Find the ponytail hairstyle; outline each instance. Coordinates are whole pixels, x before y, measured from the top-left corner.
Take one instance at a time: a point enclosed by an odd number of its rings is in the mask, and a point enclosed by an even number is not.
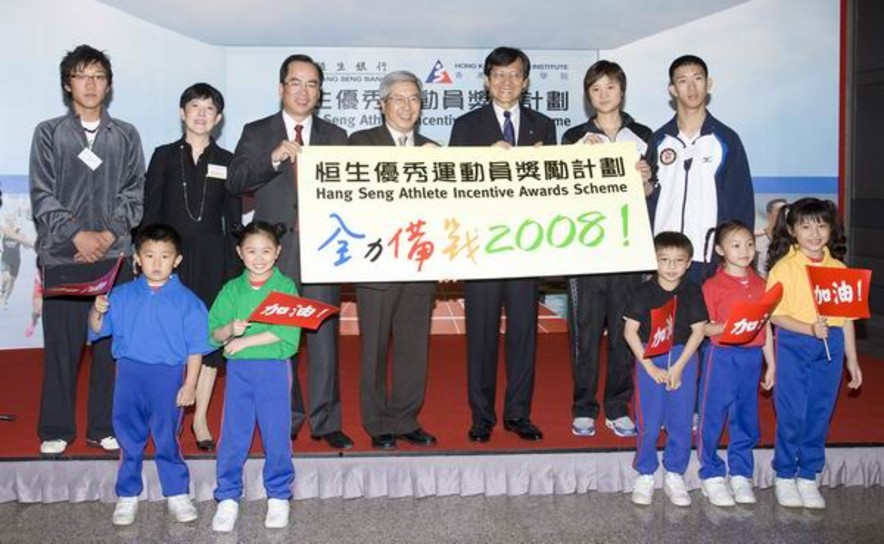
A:
[[[249,236],[255,234],[262,234],[267,236],[279,247],[281,239],[288,229],[284,223],[279,223],[271,224],[267,222],[258,220],[259,221],[253,221],[247,225],[235,225],[231,228],[231,232],[237,240],[237,245],[241,246],[245,239]]]
[[[706,233],[706,242],[703,248],[703,257],[704,267],[710,262],[705,258],[709,253],[709,241],[712,240],[712,247],[720,246],[724,248],[724,240],[731,233],[740,230],[745,230],[750,236],[754,237],[752,230],[746,224],[737,219],[732,219],[720,224],[713,229],[709,229]],[[724,257],[713,251],[713,259],[718,256],[718,260],[724,263]],[[755,261],[758,257],[757,252],[751,263],[752,268],[755,268]],[[703,277],[708,277],[704,269]]]
[[[793,233],[796,226],[808,221],[819,222],[827,224],[832,228],[827,246],[832,257],[841,261],[846,253],[846,240],[836,205],[831,200],[823,200],[809,197],[798,200],[791,204],[786,204],[782,206],[777,216],[768,252],[767,269],[770,270],[798,242]]]

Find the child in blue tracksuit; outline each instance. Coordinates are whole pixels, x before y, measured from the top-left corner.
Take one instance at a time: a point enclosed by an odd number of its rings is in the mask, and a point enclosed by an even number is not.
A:
[[[751,341],[738,345],[721,344],[718,340],[735,304],[742,301],[759,301],[765,294],[765,281],[755,273],[754,260],[756,255],[754,234],[743,222],[732,220],[721,224],[714,230],[714,250],[724,261],[716,273],[703,284],[703,293],[710,320],[704,329],[711,342],[704,353],[704,371],[700,381],[699,393],[700,419],[697,445],[702,493],[714,506],[732,506],[737,503],[754,504],[756,500],[752,487],[754,468],[753,450],[760,436],[758,417],[758,387],[762,369],[762,358],[768,362],[762,385],[767,391],[773,386],[774,372],[773,344],[768,325],[764,325]],[[718,456],[717,448],[726,424],[729,436],[727,464]]]
[[[775,493],[779,504],[788,507],[825,508],[825,501],[818,489],[817,476],[825,467],[825,441],[838,392],[845,360],[850,379],[848,386],[853,389],[860,387],[862,376],[857,357],[853,321],[842,318],[820,318],[817,312],[806,270],[807,266],[845,267],[841,260],[847,247],[834,202],[805,198],[782,207],[778,215],[769,250],[768,265],[768,288],[779,281],[784,287],[782,300],[772,314],[771,321],[776,328],[776,386],[774,399],[777,417],[773,468],[776,472]]]
[[[291,431],[291,368],[289,360],[297,351],[301,330],[297,327],[245,321],[272,291],[296,294],[295,284],[274,266],[281,249],[279,239],[285,228],[281,225],[273,226],[258,220],[237,231],[238,242],[237,251],[246,269],[243,274],[225,284],[212,306],[209,315],[209,326],[214,344],[223,345],[228,362],[222,428],[217,457],[217,486],[214,494],[218,504],[212,525],[214,531],[232,532],[238,517],[238,501],[243,492],[243,466],[247,459],[256,424],[259,428],[265,455],[263,479],[268,501],[265,527],[282,529],[288,525],[290,501],[295,473],[292,461]]]
[[[682,478],[690,458],[692,417],[696,395],[697,371],[697,349],[703,337],[707,314],[700,288],[684,278],[691,264],[693,245],[683,233],[669,231],[659,233],[654,239],[658,268],[654,277],[640,286],[633,294],[624,313],[625,324],[624,337],[636,359],[636,411],[638,425],[637,446],[634,466],[639,475],[634,486],[632,501],[640,505],[651,505],[654,487],[654,475],[659,465],[656,448],[661,426],[665,426],[667,438],[663,459],[665,471],[663,490],[676,506],[688,506],[692,503]],[[672,335],[672,348],[669,353],[648,359],[643,355],[651,333],[651,311],[669,302],[674,296],[676,305]]]
[[[207,312],[205,306],[197,296],[180,282],[174,270],[182,260],[180,236],[170,226],[154,224],[141,228],[135,237],[135,261],[142,273],[137,279],[113,289],[109,296],[98,296],[89,314],[90,339],[113,336],[112,348],[117,367],[113,400],[113,427],[121,449],[116,488],[118,499],[113,518],[114,525],[129,525],[135,521],[139,496],[143,491],[142,476],[143,453],[149,436],[153,437],[156,453],[155,458],[163,493],[168,499],[168,507],[179,522],[195,521],[198,513],[189,498],[189,473],[178,442],[183,407],[194,404],[196,383],[203,355],[214,350],[208,341]]]

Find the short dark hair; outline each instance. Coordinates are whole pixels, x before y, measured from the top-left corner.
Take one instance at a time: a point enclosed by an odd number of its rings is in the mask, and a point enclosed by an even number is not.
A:
[[[73,50],[66,53],[59,66],[61,87],[65,94],[66,98],[71,99],[71,92],[64,87],[69,86],[70,79],[76,69],[97,63],[106,71],[108,87],[112,87],[113,74],[111,66],[111,62],[108,55],[86,44],[83,44],[78,46]]]
[[[287,57],[280,66],[279,75],[279,83],[285,83],[285,79],[288,72],[289,65],[294,62],[304,62],[313,65],[318,74],[319,84],[321,88],[324,81],[324,74],[321,66],[309,56],[304,54],[294,54]]]
[[[522,61],[521,62],[524,79],[529,76],[530,68],[530,61],[527,55],[522,50],[515,48],[503,46],[496,48],[486,57],[484,67],[484,75],[489,78],[492,68],[507,66],[518,60]]]
[[[225,103],[222,93],[208,83],[200,82],[190,86],[184,90],[180,98],[179,105],[182,109],[191,101],[195,99],[208,99],[212,101],[216,109],[219,114],[223,112]]]
[[[672,248],[683,250],[687,253],[689,258],[693,258],[694,248],[689,238],[681,232],[671,231],[665,231],[657,234],[654,238],[654,246],[655,252]]]
[[[589,89],[592,85],[600,79],[605,76],[618,82],[625,97],[626,89],[626,76],[624,71],[617,63],[605,60],[600,60],[590,66],[585,75],[583,82],[584,93],[588,95]]]
[[[700,67],[707,78],[708,78],[708,67],[704,60],[698,56],[690,54],[684,55],[677,58],[670,64],[669,71],[669,77],[670,83],[674,83],[674,74],[677,69],[683,66],[692,65],[696,65]]]
[[[133,242],[134,242],[135,251],[138,252],[143,244],[148,241],[161,242],[169,242],[174,246],[177,254],[182,254],[182,241],[180,236],[174,228],[166,224],[158,223],[151,223],[140,228],[136,231]]]

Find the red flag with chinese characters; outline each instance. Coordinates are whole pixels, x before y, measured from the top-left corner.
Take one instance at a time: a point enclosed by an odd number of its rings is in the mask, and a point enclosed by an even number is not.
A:
[[[826,317],[864,318],[870,317],[869,298],[872,271],[867,269],[843,268],[808,266],[807,269],[812,293],[819,315]]]
[[[70,283],[48,287],[44,286],[43,293],[43,297],[69,296],[76,297],[89,297],[106,294],[110,291],[114,284],[117,275],[120,269],[124,257],[121,254],[111,269],[100,277],[91,281],[80,283]]]
[[[672,349],[673,341],[674,323],[677,305],[677,297],[675,296],[662,306],[651,310],[651,318],[649,338],[643,357],[646,359],[668,353]]]
[[[338,307],[315,300],[284,293],[272,291],[265,299],[249,316],[248,321],[300,327],[311,330],[316,330],[325,319],[340,312]]]
[[[782,297],[783,286],[778,282],[757,301],[740,301],[733,304],[728,315],[724,328],[724,332],[716,338],[717,342],[723,344],[745,344],[751,342],[764,327],[771,313]]]

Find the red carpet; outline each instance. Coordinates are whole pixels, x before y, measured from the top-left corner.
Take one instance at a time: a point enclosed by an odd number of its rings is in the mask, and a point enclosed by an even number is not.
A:
[[[524,451],[633,449],[635,440],[618,438],[602,425],[596,437],[587,439],[573,437],[570,433],[571,380],[568,356],[567,336],[563,334],[539,334],[536,385],[532,420],[544,431],[545,439],[538,443],[527,443],[497,427],[489,444],[475,445],[466,439],[470,418],[466,397],[465,370],[465,337],[461,335],[433,335],[431,341],[431,364],[426,404],[421,419],[424,428],[439,437],[439,445],[431,450],[403,445],[390,453],[380,453],[370,448],[369,439],[360,426],[358,395],[358,337],[346,336],[341,338],[341,382],[344,405],[344,429],[355,441],[357,447],[344,455],[414,453],[520,452]],[[0,362],[0,413],[14,413],[18,417],[16,422],[0,422],[0,459],[39,457],[36,424],[40,393],[42,352],[38,350],[4,351]],[[842,387],[829,438],[830,445],[884,445],[884,406],[879,392],[884,390],[884,364],[879,360],[861,355],[864,378],[863,392],[849,395],[845,383]],[[772,445],[774,424],[772,398],[761,396],[762,447]],[[296,454],[317,455],[339,455],[321,443],[312,441],[305,428],[294,445]],[[88,363],[81,368],[78,408],[79,433],[84,428]],[[223,397],[223,380],[219,380],[211,409],[211,428],[217,437]],[[81,433],[67,451],[70,458],[102,456],[96,450],[86,447]],[[186,415],[182,440],[186,456],[199,455],[189,428],[191,415]],[[502,406],[503,366],[501,361],[498,407]],[[252,453],[262,453],[256,439]],[[302,364],[298,371],[304,376],[305,370]]]

